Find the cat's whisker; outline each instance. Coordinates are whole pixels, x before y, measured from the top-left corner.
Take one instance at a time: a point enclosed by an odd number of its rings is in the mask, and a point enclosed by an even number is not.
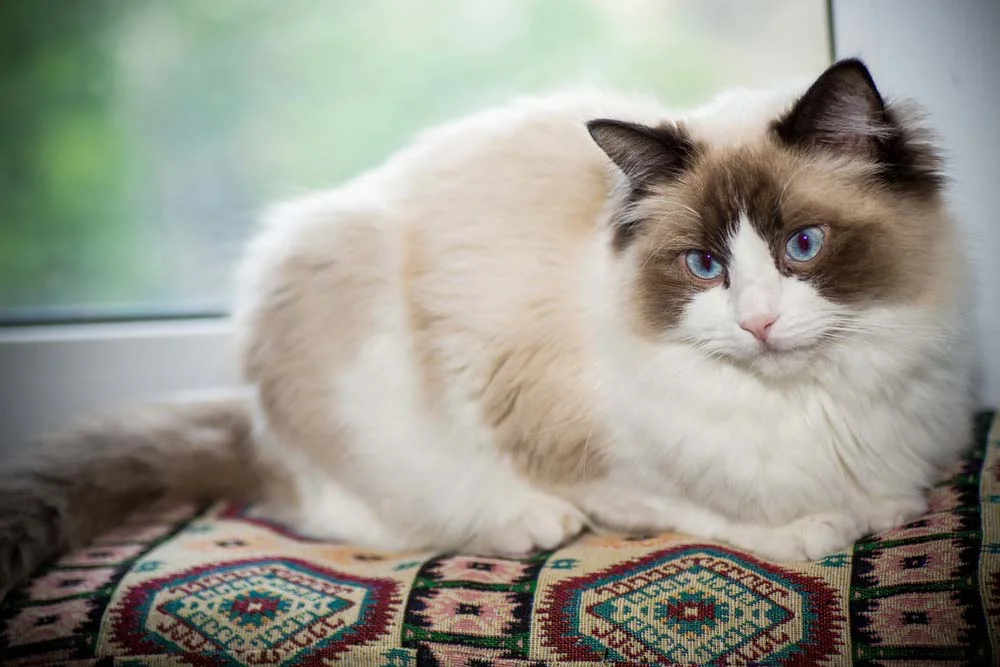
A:
[[[640,270],[645,269],[649,261],[654,257],[658,256],[669,239],[669,235],[665,233],[661,233],[661,240],[655,249],[647,255],[640,266]]]
[[[806,162],[793,169],[788,178],[785,182],[780,191],[777,201],[777,205],[779,209],[784,202],[787,190],[796,177],[806,168]]]
[[[851,323],[853,324],[837,324],[831,325],[830,329],[840,332],[881,337],[890,332],[900,335],[904,338],[915,339],[922,341],[929,341],[952,342],[959,339],[958,335],[938,328],[928,327],[916,327],[863,324]]]
[[[581,469],[581,479],[586,479],[587,466],[589,459],[589,453],[591,440],[594,432],[593,427],[588,432],[587,437],[584,442],[581,458],[582,458]]]
[[[672,199],[666,201],[671,205],[680,208],[682,213],[684,212],[689,213],[693,221],[699,221],[703,218],[698,212],[689,206],[677,200]]]

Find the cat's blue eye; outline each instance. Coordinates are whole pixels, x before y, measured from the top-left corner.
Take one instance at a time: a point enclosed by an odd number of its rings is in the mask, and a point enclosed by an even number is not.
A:
[[[825,232],[820,226],[810,226],[797,231],[789,237],[785,247],[788,259],[795,262],[807,262],[816,257],[825,242]]]
[[[698,250],[690,250],[685,255],[685,262],[688,269],[696,278],[707,281],[714,280],[722,276],[724,269],[724,265],[709,252]]]

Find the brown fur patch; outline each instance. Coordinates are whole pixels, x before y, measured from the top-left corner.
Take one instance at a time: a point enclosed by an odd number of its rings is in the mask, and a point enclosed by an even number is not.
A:
[[[434,310],[418,287],[431,266],[422,252],[422,243],[411,243],[404,267],[405,282],[409,291],[407,302],[410,323],[428,410],[441,416],[446,394],[453,385],[464,386],[481,407],[483,421],[493,430],[495,446],[524,477],[544,485],[558,485],[599,478],[605,473],[603,454],[607,438],[597,426],[597,416],[578,412],[588,402],[574,399],[575,387],[586,385],[578,366],[581,355],[578,342],[564,335],[557,340],[552,338],[556,331],[567,332],[556,326],[546,327],[544,323],[524,324],[521,328],[488,333],[476,344],[482,348],[481,367],[456,369],[440,347],[442,342],[456,335],[456,320]],[[468,376],[481,378],[478,385],[466,386],[466,380],[455,375],[457,369]],[[551,317],[555,313],[543,311],[541,317]]]
[[[549,487],[602,476],[608,437],[600,428],[600,415],[591,414],[593,379],[586,376],[587,328],[577,302],[579,267],[591,250],[610,180],[601,162],[584,160],[565,164],[560,152],[547,161],[544,146],[528,160],[497,159],[490,179],[504,184],[503,190],[443,191],[435,201],[418,202],[406,212],[410,220],[402,272],[405,300],[422,390],[430,414],[445,424],[456,417],[446,411],[468,402],[478,405],[483,424],[492,430],[492,445],[525,479]],[[485,224],[498,227],[486,234],[442,228],[456,207],[485,212],[487,202],[490,216],[503,215]],[[570,195],[539,189],[537,183],[548,182],[557,164],[561,182],[574,184]],[[566,133],[575,146],[578,128],[559,121],[550,133]],[[438,180],[426,186],[436,193]]]
[[[552,361],[544,343],[510,349],[494,360],[492,369],[481,395],[484,416],[488,424],[493,427],[498,448],[510,457],[515,467],[531,479],[550,484],[563,484],[596,479],[605,473],[604,453],[607,440],[595,415],[577,413],[570,410],[585,403],[565,399],[574,389],[567,384],[583,380],[577,376],[554,377],[547,367]]]
[[[260,402],[274,434],[307,450],[316,460],[335,465],[342,454],[339,427],[330,410],[335,401],[332,378],[354,358],[373,328],[373,308],[387,284],[383,266],[385,252],[379,235],[359,213],[358,219],[342,219],[333,241],[310,228],[300,229],[297,244],[286,252],[269,272],[270,289],[260,296],[253,309],[244,314],[240,329],[246,335],[241,345],[245,377],[257,384]]]

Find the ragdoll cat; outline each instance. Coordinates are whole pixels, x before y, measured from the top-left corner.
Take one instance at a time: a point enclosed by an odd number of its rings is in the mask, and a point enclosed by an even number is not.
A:
[[[309,535],[383,549],[435,549],[512,555],[559,546],[586,527],[630,531],[679,531],[779,560],[816,559],[925,511],[924,491],[966,443],[970,427],[969,366],[962,322],[963,266],[955,224],[944,211],[938,153],[905,108],[885,103],[863,63],[850,59],[833,65],[807,88],[730,93],[688,114],[673,114],[651,103],[591,94],[528,99],[442,126],[356,181],[276,208],[249,247],[239,285],[235,326],[248,395],[160,407],[77,430],[40,446],[0,481],[0,591],[25,578],[42,560],[86,541],[141,503],[160,496],[253,499],[257,511]]]

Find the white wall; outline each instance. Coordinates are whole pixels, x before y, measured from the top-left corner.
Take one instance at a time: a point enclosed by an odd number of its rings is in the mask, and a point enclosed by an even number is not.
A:
[[[979,396],[984,405],[1000,406],[1000,0],[833,0],[834,44],[837,57],[860,56],[866,61],[884,94],[916,98],[928,111],[930,123],[940,133],[949,161],[949,175],[954,180],[949,193],[952,209],[965,225],[969,250],[975,269],[978,304],[974,317],[978,326]]]

